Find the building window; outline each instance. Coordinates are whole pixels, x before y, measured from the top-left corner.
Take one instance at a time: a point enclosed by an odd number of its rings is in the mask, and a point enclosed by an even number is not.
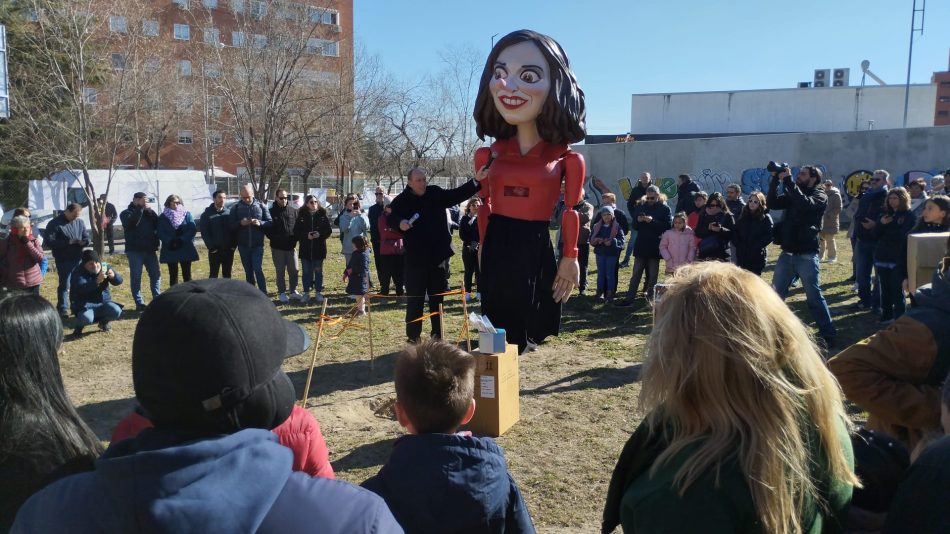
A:
[[[243,147],[245,146],[243,133],[238,132],[240,133],[235,134],[234,143],[236,147]]]
[[[323,54],[327,56],[335,57],[339,57],[339,42],[325,42],[323,50]]]
[[[220,66],[216,64],[212,63],[205,63],[204,66],[204,74],[209,78],[217,79],[220,75]]]
[[[262,49],[267,46],[267,36],[260,34],[252,34],[252,43],[255,48]]]
[[[246,37],[244,32],[234,31],[232,34],[232,46],[238,48],[243,48],[246,43]]]
[[[950,102],[950,96],[941,96],[939,97],[938,98],[938,102],[943,103],[945,103]]]
[[[941,117],[945,117],[950,116],[950,111],[944,110],[942,110],[937,112],[937,116]]]
[[[111,63],[113,68],[117,70],[122,70],[126,68],[126,58],[124,54],[118,53],[111,53]]]
[[[142,25],[142,29],[143,35],[150,37],[155,37],[159,35],[159,22],[154,20],[143,20]]]
[[[173,31],[174,29],[174,39],[179,40],[190,40],[190,26],[186,24],[174,24]]]
[[[150,56],[146,58],[144,65],[146,72],[152,73],[157,72],[160,68],[160,58],[157,56]]]
[[[323,40],[316,38],[310,38],[307,40],[306,53],[311,54],[322,54],[323,48]]]
[[[192,113],[193,109],[193,100],[190,96],[184,95],[176,100],[176,109],[180,112],[184,114],[188,114]]]
[[[93,105],[97,104],[97,100],[98,96],[96,88],[84,88],[83,91],[83,99],[85,103]]]
[[[218,6],[218,1],[216,0],[202,0],[202,4],[204,8],[211,9],[216,9]]]
[[[189,7],[189,0],[174,0],[173,3],[182,9],[188,9]]]
[[[339,25],[339,13],[335,11],[329,10],[325,10],[323,13],[322,20],[323,24],[334,25]]]
[[[110,16],[109,21],[109,27],[111,32],[116,33],[127,33],[127,25],[125,17],[121,16]]]
[[[193,142],[193,134],[191,130],[178,130],[178,144],[187,145],[191,145]]]
[[[216,44],[220,42],[220,30],[216,28],[213,27],[209,28],[203,28],[203,42],[211,44]]]
[[[245,13],[245,0],[231,0],[231,8],[234,13],[241,14]]]
[[[179,60],[178,63],[179,72],[181,76],[187,77],[192,75],[192,64],[190,60]]]
[[[941,81],[939,86],[946,87],[950,86],[950,81]]]
[[[208,138],[212,146],[219,146],[223,144],[223,137],[220,131],[208,131]]]
[[[267,5],[265,2],[257,0],[251,0],[251,16],[255,18],[260,19],[265,17],[267,13]]]
[[[222,108],[222,98],[219,96],[208,96],[208,112],[209,116],[216,116],[220,115]]]

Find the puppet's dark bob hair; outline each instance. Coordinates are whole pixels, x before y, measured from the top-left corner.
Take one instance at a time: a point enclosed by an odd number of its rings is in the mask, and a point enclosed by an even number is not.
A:
[[[566,144],[579,142],[584,139],[586,132],[585,118],[586,113],[584,92],[578,85],[562,47],[550,37],[530,30],[519,30],[507,34],[494,45],[487,59],[481,78],[473,115],[476,123],[476,133],[481,140],[488,136],[503,140],[516,136],[517,129],[505,121],[497,110],[489,89],[489,84],[494,75],[495,64],[501,52],[510,46],[526,41],[534,43],[547,61],[551,72],[551,88],[537,120],[538,131],[542,139],[553,144]]]

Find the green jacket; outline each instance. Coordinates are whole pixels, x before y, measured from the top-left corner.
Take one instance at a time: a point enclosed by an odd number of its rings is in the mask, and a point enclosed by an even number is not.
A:
[[[726,459],[718,474],[712,469],[692,484],[681,498],[673,484],[675,474],[690,456],[702,445],[701,441],[685,448],[651,478],[648,472],[654,460],[665,447],[661,432],[652,432],[644,421],[626,444],[615,469],[609,486],[602,527],[602,533],[612,533],[619,522],[625,533],[652,532],[755,533],[764,532],[755,509],[749,487],[736,458]],[[819,439],[809,439],[809,448],[816,461],[813,465],[812,475],[820,493],[830,509],[827,513],[812,499],[807,500],[801,521],[804,531],[811,534],[843,532],[847,511],[852,495],[852,485],[831,480]],[[853,451],[844,421],[838,427],[840,442],[853,469]],[[813,431],[809,437],[818,438]]]

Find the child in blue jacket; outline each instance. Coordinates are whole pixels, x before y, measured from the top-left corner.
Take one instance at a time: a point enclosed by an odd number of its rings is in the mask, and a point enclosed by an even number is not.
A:
[[[610,206],[602,206],[599,211],[600,219],[594,226],[591,231],[590,245],[594,248],[597,268],[597,291],[595,297],[603,296],[604,302],[609,302],[613,297],[613,288],[617,288],[617,266],[620,254],[624,247],[624,234],[621,230],[614,213],[614,209]]]
[[[347,268],[344,275],[344,279],[349,279],[346,289],[348,295],[356,300],[356,312],[359,316],[365,314],[365,299],[369,289],[369,258],[368,245],[366,239],[361,235],[356,235],[351,240],[353,248],[348,259]]]
[[[396,519],[406,532],[451,532],[518,533],[535,531],[518,486],[508,472],[503,450],[490,438],[475,437],[469,432],[457,432],[458,428],[472,419],[475,410],[474,389],[475,358],[453,344],[432,340],[410,346],[397,356],[395,365],[396,415],[399,422],[410,433],[396,440],[391,457],[378,473],[361,485],[383,497]]]

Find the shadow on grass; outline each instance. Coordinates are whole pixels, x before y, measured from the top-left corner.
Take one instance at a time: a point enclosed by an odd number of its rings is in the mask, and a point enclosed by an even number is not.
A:
[[[643,363],[637,363],[625,368],[618,368],[602,367],[583,370],[530,390],[523,390],[521,395],[539,395],[591,389],[610,389],[619,387],[639,381]]]
[[[77,407],[78,413],[94,432],[101,441],[110,441],[112,433],[117,423],[131,413],[136,405],[136,398],[118,399],[92,403]]]
[[[308,398],[319,397],[338,391],[351,391],[392,381],[395,358],[398,352],[392,352],[377,357],[372,367],[369,358],[352,361],[340,362],[331,362],[317,365],[314,371]],[[288,373],[297,393],[296,398],[301,398],[306,381],[308,369]]]
[[[339,472],[365,468],[378,467],[383,465],[387,461],[391,454],[395,438],[390,438],[367,444],[360,445],[338,460],[330,462],[335,472]]]

